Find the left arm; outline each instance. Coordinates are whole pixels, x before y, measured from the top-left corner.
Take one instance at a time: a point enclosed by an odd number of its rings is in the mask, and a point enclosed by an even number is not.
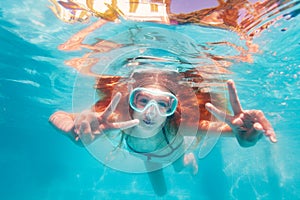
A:
[[[277,142],[276,135],[272,126],[266,118],[261,110],[243,110],[240,103],[235,86],[234,81],[230,80],[227,82],[231,106],[234,114],[232,116],[220,110],[210,103],[205,104],[206,109],[210,112],[217,118],[226,123],[218,122],[203,122],[202,127],[200,126],[200,130],[206,128],[210,127],[210,130],[222,131],[222,135],[234,135],[237,139],[240,145],[244,147],[249,147],[255,145],[258,140],[264,135],[269,138],[270,141],[274,143]]]

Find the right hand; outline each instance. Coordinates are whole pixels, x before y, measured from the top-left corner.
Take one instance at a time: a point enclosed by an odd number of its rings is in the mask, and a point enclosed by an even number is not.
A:
[[[117,122],[109,123],[108,120],[109,116],[113,113],[117,106],[121,98],[121,93],[117,93],[113,98],[109,105],[105,110],[104,112],[100,113],[89,111],[85,111],[80,114],[75,118],[74,125],[75,140],[78,140],[80,138],[83,143],[88,144],[94,140],[95,136],[95,135],[99,135],[108,130],[119,129],[126,129],[135,126],[139,124],[139,120],[137,119],[127,121],[123,122]]]

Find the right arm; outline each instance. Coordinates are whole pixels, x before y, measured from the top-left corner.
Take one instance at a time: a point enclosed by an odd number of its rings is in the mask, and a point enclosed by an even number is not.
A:
[[[83,146],[81,140],[75,139],[78,137],[76,133],[74,131],[74,123],[75,119],[78,114],[69,113],[62,111],[57,111],[51,115],[49,119],[49,122],[58,130],[66,136],[73,142],[77,145],[79,146]]]

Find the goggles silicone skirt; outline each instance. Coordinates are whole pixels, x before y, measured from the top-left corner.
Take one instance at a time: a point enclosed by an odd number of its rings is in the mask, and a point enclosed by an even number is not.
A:
[[[138,112],[143,112],[152,106],[155,106],[158,112],[161,116],[169,116],[173,114],[176,110],[178,104],[178,100],[177,99],[172,93],[153,90],[145,88],[135,88],[130,94],[129,99],[129,103],[132,109]]]

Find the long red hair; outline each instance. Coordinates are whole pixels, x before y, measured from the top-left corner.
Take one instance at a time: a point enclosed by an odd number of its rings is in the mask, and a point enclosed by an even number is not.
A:
[[[131,120],[132,112],[128,102],[128,97],[132,89],[149,85],[158,85],[167,89],[177,97],[179,104],[176,111],[169,119],[169,123],[167,125],[177,129],[182,124],[189,126],[200,127],[200,123],[204,121],[213,121],[215,120],[210,113],[206,110],[205,105],[208,102],[218,99],[215,103],[215,101],[212,103],[222,105],[222,99],[219,98],[217,94],[212,93],[204,89],[208,86],[203,84],[204,80],[199,71],[195,70],[190,70],[183,72],[170,71],[157,69],[146,70],[136,70],[130,77],[110,76],[103,76],[99,77],[95,86],[101,99],[95,103],[93,109],[97,112],[103,112],[106,107],[108,106],[111,101],[113,96],[118,92],[122,93],[122,97],[114,113],[110,119],[114,121],[122,121]]]

